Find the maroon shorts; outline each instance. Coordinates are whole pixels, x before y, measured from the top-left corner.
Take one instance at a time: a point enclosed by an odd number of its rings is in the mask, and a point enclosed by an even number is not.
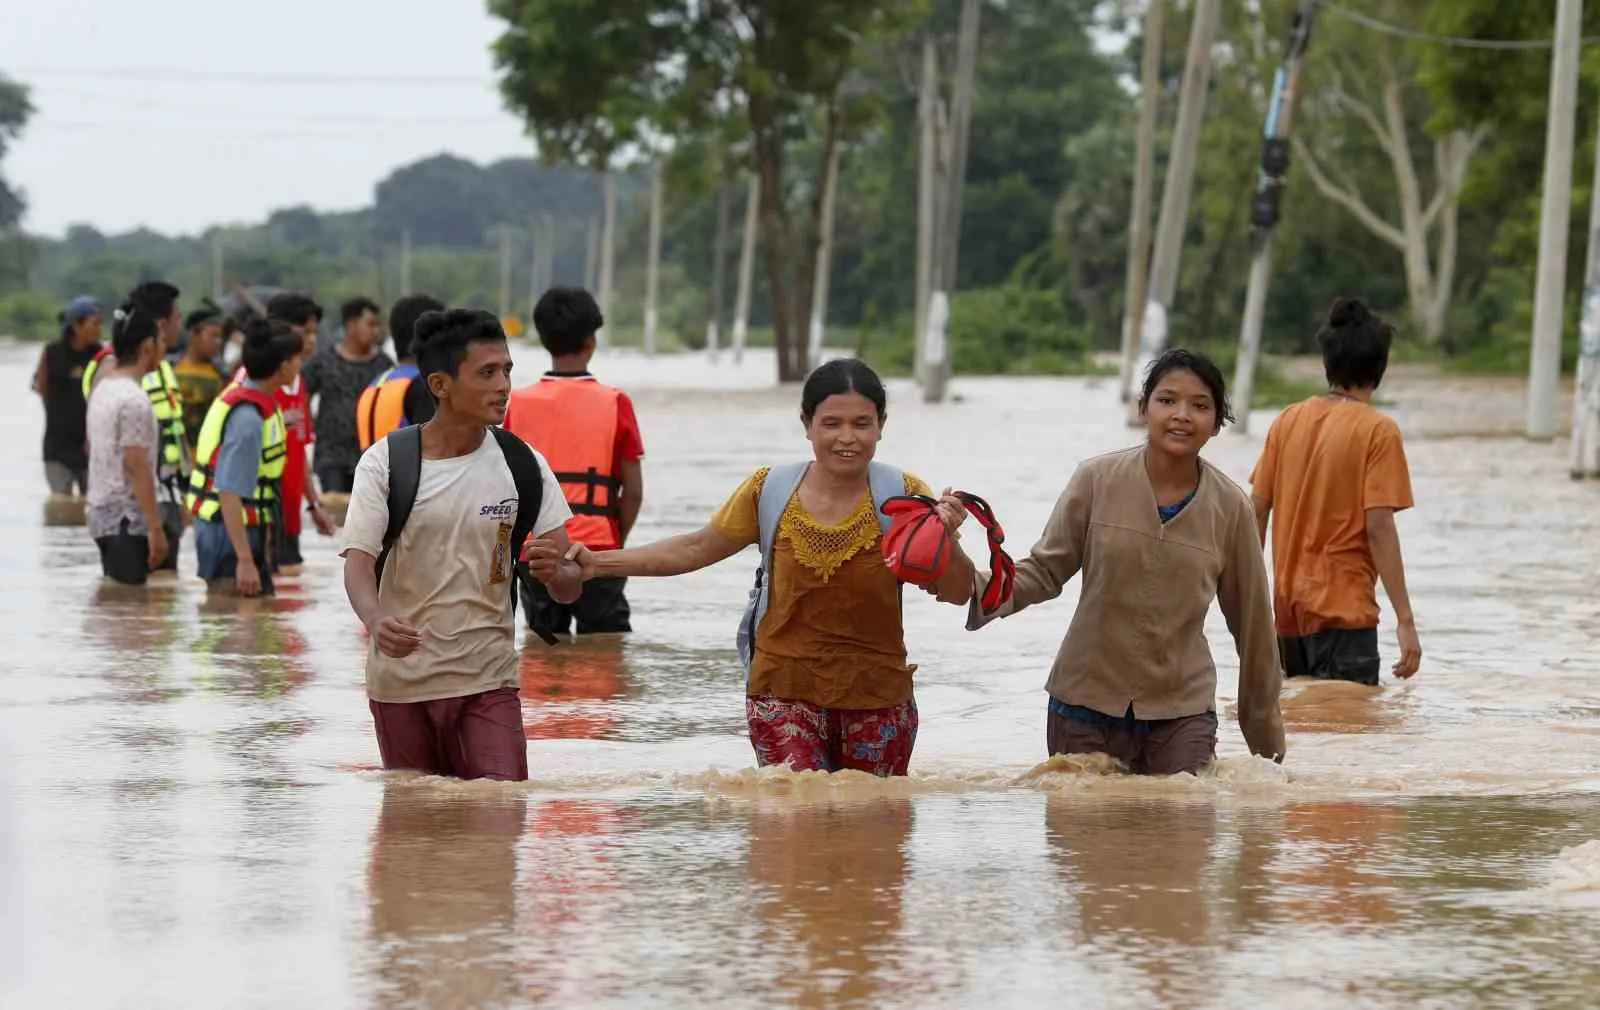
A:
[[[526,744],[518,690],[512,686],[467,696],[423,702],[399,703],[368,701],[385,770],[413,770],[435,775],[467,779],[483,778],[523,782],[528,777]]]
[[[1050,755],[1105,754],[1119,761],[1135,774],[1165,776],[1183,773],[1196,774],[1214,761],[1218,722],[1215,712],[1162,720],[1116,719],[1102,715],[1094,719],[1072,718],[1053,704],[1047,712],[1047,747]]]
[[[779,699],[769,695],[747,697],[747,715],[751,742],[760,766],[786,764],[796,771],[819,771],[858,770],[882,777],[907,775],[919,721],[914,699],[883,709],[827,709],[803,701]]]

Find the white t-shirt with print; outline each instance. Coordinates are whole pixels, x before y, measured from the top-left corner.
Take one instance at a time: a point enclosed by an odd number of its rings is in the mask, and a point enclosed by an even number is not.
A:
[[[86,432],[89,449],[87,512],[90,535],[97,538],[122,533],[122,521],[126,518],[128,535],[148,536],[148,524],[134,494],[132,483],[124,465],[124,450],[131,447],[145,448],[154,482],[160,456],[156,418],[147,393],[134,381],[102,363],[86,406]]]
[[[467,696],[519,683],[511,598],[514,574],[509,542],[519,503],[514,478],[494,436],[488,434],[474,453],[449,459],[423,459],[417,496],[411,514],[388,559],[378,588],[381,615],[406,621],[421,630],[422,642],[413,654],[396,660],[369,646],[366,674],[368,696],[379,702],[416,702]],[[354,549],[378,557],[388,522],[389,459],[387,439],[379,439],[360,457],[344,524],[342,555]],[[535,452],[543,479],[540,511],[530,536],[543,535],[562,527],[573,515],[545,457]]]

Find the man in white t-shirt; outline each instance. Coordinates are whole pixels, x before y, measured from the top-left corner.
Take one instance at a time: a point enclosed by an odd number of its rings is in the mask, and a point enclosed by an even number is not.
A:
[[[464,778],[527,779],[526,743],[521,715],[512,605],[520,544],[510,544],[520,499],[506,453],[488,429],[502,421],[511,389],[511,360],[503,330],[493,314],[470,310],[426,313],[417,323],[415,350],[421,377],[438,403],[434,418],[420,428],[421,465],[414,505],[385,562],[380,587],[376,566],[389,524],[390,446],[386,438],[373,443],[358,462],[344,528],[345,589],[354,609],[371,636],[366,672],[367,690],[384,767]],[[534,452],[543,488],[537,518],[528,533],[565,546],[570,507],[546,460]],[[544,584],[554,600],[575,601],[582,589],[579,567],[571,563],[551,574]]]

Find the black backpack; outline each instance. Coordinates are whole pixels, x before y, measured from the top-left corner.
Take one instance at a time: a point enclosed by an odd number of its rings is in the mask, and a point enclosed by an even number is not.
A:
[[[513,477],[518,496],[518,508],[510,543],[512,576],[509,580],[513,616],[518,602],[518,588],[526,567],[518,562],[524,542],[532,531],[542,504],[543,476],[534,452],[522,439],[500,427],[490,427],[490,432],[498,444]],[[397,429],[386,436],[389,454],[388,523],[376,565],[377,576],[380,581],[387,559],[410,516],[419,488],[422,462],[421,425],[411,425]],[[549,631],[535,629],[535,633],[550,646],[559,640]]]

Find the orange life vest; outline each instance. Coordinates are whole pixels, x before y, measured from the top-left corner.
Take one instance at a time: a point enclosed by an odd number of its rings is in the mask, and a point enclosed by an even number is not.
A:
[[[615,457],[619,391],[591,379],[547,377],[512,394],[508,415],[510,430],[545,456],[574,515],[566,526],[570,540],[597,549],[620,547],[620,478]]]
[[[358,447],[363,452],[373,444],[395,430],[413,422],[404,415],[404,401],[412,383],[418,379],[419,373],[416,365],[398,365],[375,378],[359,396],[356,409]]]

